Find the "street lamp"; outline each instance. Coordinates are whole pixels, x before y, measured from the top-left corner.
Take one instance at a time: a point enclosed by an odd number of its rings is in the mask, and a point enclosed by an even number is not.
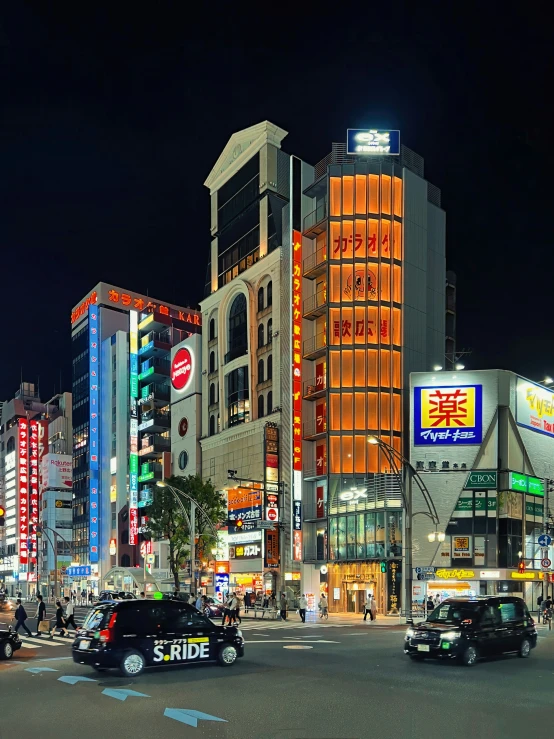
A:
[[[429,517],[434,525],[435,531],[427,536],[430,542],[435,541],[435,537],[440,541],[444,541],[445,533],[436,531],[440,521],[432,498],[425,484],[409,460],[396,449],[375,435],[370,435],[367,439],[368,443],[379,446],[387,458],[388,462],[399,482],[406,513],[405,518],[405,544],[404,548],[405,588],[405,602],[406,613],[411,610],[412,596],[412,520],[417,515],[424,515]],[[412,512],[412,488],[414,479],[427,506],[427,511]],[[402,474],[399,468],[399,463],[402,468]]]
[[[431,543],[436,542],[434,541],[443,542],[445,539],[445,534],[444,532],[440,532],[435,530],[434,532],[430,532],[428,535],[428,541]]]
[[[554,381],[552,377],[548,376],[544,378],[543,383],[543,384],[548,385],[552,384]]]
[[[443,369],[441,365],[436,364],[434,365],[433,366],[433,371],[438,372],[443,370],[441,369]]]

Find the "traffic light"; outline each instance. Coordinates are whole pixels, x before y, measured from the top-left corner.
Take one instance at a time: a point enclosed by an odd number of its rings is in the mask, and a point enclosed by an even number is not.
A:
[[[525,571],[525,561],[522,559],[520,559],[518,566],[518,572],[520,573],[524,573]]]
[[[1,505],[0,507],[0,527],[3,527],[5,524],[5,510]]]
[[[239,529],[242,529],[244,524],[243,520],[239,518],[234,523],[235,527]]]
[[[387,562],[385,561],[381,561],[380,564],[380,569],[381,573],[386,573],[387,571]]]

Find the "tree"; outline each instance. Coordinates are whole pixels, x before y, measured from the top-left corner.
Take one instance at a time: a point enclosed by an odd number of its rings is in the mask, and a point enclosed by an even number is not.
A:
[[[167,540],[169,544],[168,564],[173,576],[176,590],[180,590],[179,579],[179,572],[190,553],[190,531],[188,523],[174,494],[170,488],[156,486],[152,503],[147,510],[148,526],[153,539],[160,540]],[[168,485],[184,493],[196,502],[195,530],[197,541],[196,550],[199,559],[215,545],[217,538],[213,530],[225,520],[227,515],[225,501],[222,495],[216,491],[210,480],[205,483],[199,475],[173,476],[166,479]],[[190,516],[190,502],[183,497],[179,499]]]

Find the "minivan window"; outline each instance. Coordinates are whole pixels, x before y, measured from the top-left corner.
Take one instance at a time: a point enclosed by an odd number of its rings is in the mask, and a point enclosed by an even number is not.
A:
[[[487,627],[494,626],[499,626],[501,622],[500,617],[499,609],[495,607],[491,606],[487,606],[482,616],[481,621],[481,626]]]
[[[160,604],[153,607],[138,607],[122,608],[118,611],[117,622],[118,626],[128,633],[149,632],[153,630],[168,630],[169,622],[169,616],[168,609],[166,604]]]
[[[524,612],[523,603],[511,601],[512,602],[502,602],[500,605],[500,614],[502,623],[512,622],[522,620],[524,616]]]
[[[474,621],[478,615],[479,607],[479,603],[460,603],[460,604],[444,602],[433,611],[428,617],[427,621],[446,624],[459,624],[466,621]]]

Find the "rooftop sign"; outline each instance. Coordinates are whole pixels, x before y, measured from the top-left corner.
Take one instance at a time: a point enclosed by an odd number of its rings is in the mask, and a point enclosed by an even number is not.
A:
[[[354,129],[347,129],[347,154],[364,155],[400,155],[400,130]]]

